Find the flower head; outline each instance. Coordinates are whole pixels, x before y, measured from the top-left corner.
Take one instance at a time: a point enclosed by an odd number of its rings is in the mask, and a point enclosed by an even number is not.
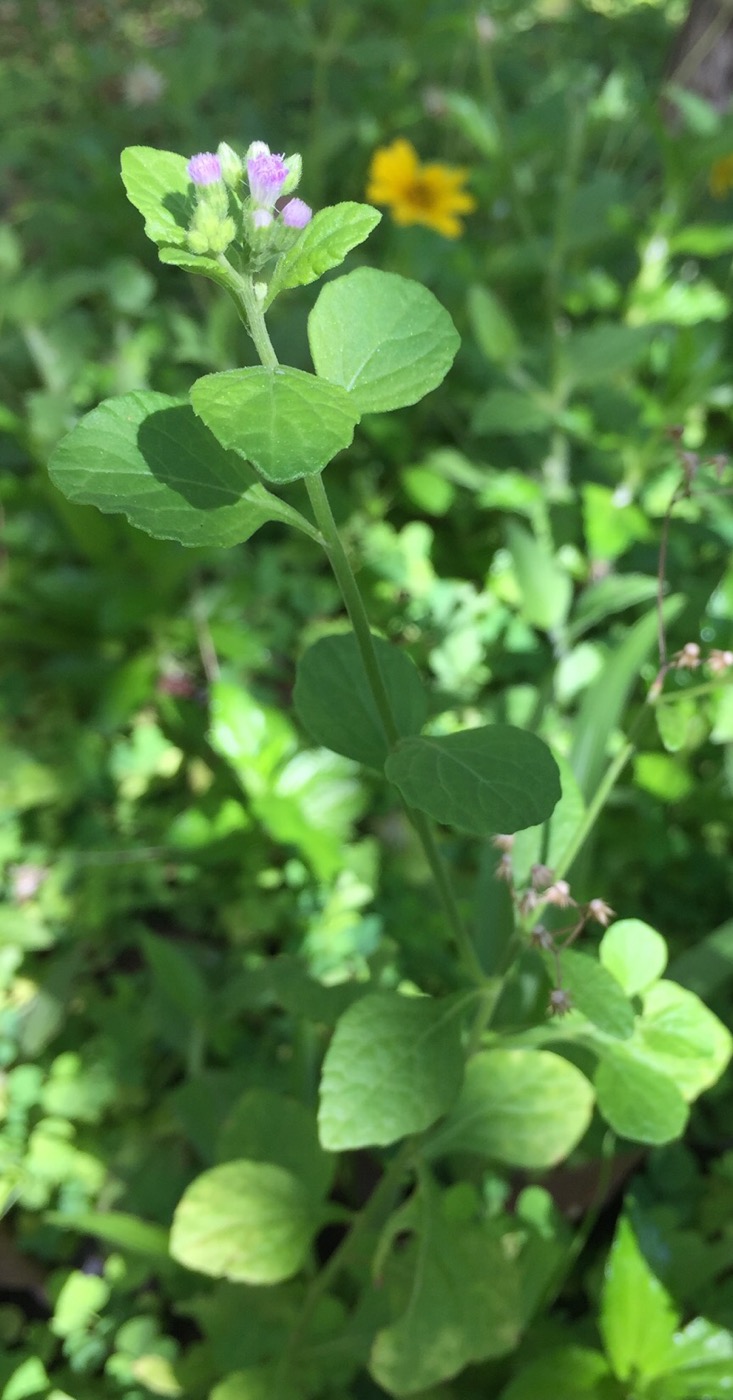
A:
[[[551,1015],[561,1017],[569,1013],[573,1008],[573,1002],[570,993],[561,987],[557,987],[551,991],[549,998],[549,1010]]]
[[[289,172],[283,155],[272,154],[263,143],[255,143],[254,155],[251,147],[247,157],[247,173],[251,196],[257,204],[271,209],[281,192]]]
[[[463,187],[467,178],[467,170],[438,163],[422,165],[412,144],[404,138],[398,138],[389,145],[376,150],[371,161],[366,194],[369,201],[390,207],[395,223],[405,226],[419,224],[432,229],[447,238],[457,238],[463,233],[463,225],[458,215],[469,213],[476,207],[476,201]]]
[[[714,162],[709,171],[708,183],[711,194],[716,198],[723,198],[733,187],[733,153],[724,156]]]
[[[189,161],[187,167],[187,172],[191,180],[195,185],[203,187],[219,182],[222,177],[221,163],[218,155],[210,152],[204,152],[193,156]]]
[[[590,900],[587,906],[587,910],[588,916],[603,927],[607,927],[614,915],[614,911],[602,898],[595,898]]]
[[[309,223],[312,216],[312,210],[304,201],[297,197],[290,200],[283,207],[281,212],[282,220],[286,227],[297,229],[302,229]]]

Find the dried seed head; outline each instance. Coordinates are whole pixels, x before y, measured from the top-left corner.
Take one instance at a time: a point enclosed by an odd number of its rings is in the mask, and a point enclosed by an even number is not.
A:
[[[556,1016],[563,1016],[569,1013],[573,1007],[572,998],[569,992],[559,986],[551,991],[549,999],[549,1010],[551,1015]]]

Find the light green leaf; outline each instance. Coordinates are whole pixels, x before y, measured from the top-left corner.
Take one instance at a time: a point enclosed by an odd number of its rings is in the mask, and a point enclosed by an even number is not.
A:
[[[387,777],[396,785],[407,803],[445,824],[480,835],[510,833],[548,819],[561,793],[557,766],[547,746],[534,735],[511,726],[495,725],[469,729],[438,737],[415,737],[401,740],[384,764]]]
[[[56,1300],[53,1317],[50,1324],[51,1331],[55,1336],[65,1338],[76,1332],[86,1330],[97,1313],[103,1309],[109,1299],[110,1285],[105,1279],[75,1269],[66,1277]]]
[[[169,1248],[173,1257],[187,1268],[212,1276],[255,1285],[273,1284],[293,1276],[305,1263],[313,1236],[320,1222],[314,1203],[303,1184],[287,1170],[267,1163],[242,1160],[221,1164],[199,1175],[185,1191],[175,1211]]]
[[[730,1400],[733,1371],[733,1335],[730,1331],[720,1328],[703,1318],[696,1318],[675,1335],[664,1376],[653,1388],[653,1400]]]
[[[615,977],[593,957],[571,949],[561,954],[562,986],[571,996],[573,1008],[605,1034],[616,1039],[625,1040],[632,1036],[635,1020],[633,1007]],[[552,974],[554,970],[554,960],[547,955],[546,964]]]
[[[508,542],[514,565],[514,569],[521,593],[521,608],[524,619],[534,627],[551,632],[562,626],[569,610],[573,589],[570,577],[557,563],[547,546],[520,525],[510,524],[508,528]]]
[[[536,1171],[555,1165],[573,1150],[589,1125],[595,1096],[587,1079],[575,1066],[552,1052],[520,1049],[482,1051],[469,1062],[462,1090],[454,1107],[428,1140],[429,1157],[457,1152],[478,1153],[508,1165]]]
[[[159,250],[159,258],[162,263],[178,267],[185,271],[195,274],[205,276],[228,291],[232,285],[232,274],[222,267],[214,258],[203,255],[197,255],[183,248],[171,247],[164,247]]]
[[[94,505],[106,513],[124,513],[132,524],[157,538],[174,539],[187,546],[231,546],[247,539],[268,520],[279,520],[302,528],[306,523],[297,512],[268,492],[238,455],[225,451],[188,406],[163,394],[145,390],[110,399],[85,416],[53,453],[48,469],[53,483],[72,501]]]
[[[245,1158],[251,1161],[269,1162],[290,1172],[305,1184],[312,1197],[321,1198],[327,1194],[332,1179],[334,1164],[319,1145],[315,1113],[298,1101],[262,1088],[247,1090],[235,1103],[222,1126],[217,1145],[217,1159],[221,1162]]]
[[[253,367],[226,371],[202,377],[191,388],[191,399],[195,411],[225,448],[232,449],[248,460],[270,481],[283,483],[320,471],[340,451],[351,443],[360,411],[345,390],[298,369]]]
[[[187,232],[194,206],[192,194],[193,187],[187,172],[187,161],[183,156],[170,152],[142,146],[133,146],[123,150],[121,158],[122,177],[129,201],[144,215],[146,235],[158,245],[185,246]]]
[[[289,1379],[284,1385],[277,1364],[247,1368],[234,1372],[214,1387],[209,1396],[209,1400],[303,1400],[303,1391]]]
[[[46,1221],[64,1230],[70,1230],[102,1240],[117,1248],[152,1257],[159,1261],[169,1258],[168,1233],[163,1227],[126,1213],[94,1211],[69,1214],[57,1211],[45,1214]]]
[[[657,703],[654,707],[654,716],[661,741],[668,753],[676,753],[688,748],[694,748],[707,737],[707,725],[701,715],[699,704],[694,700],[681,695],[669,703]],[[715,741],[716,737],[713,733],[710,737]]]
[[[642,1383],[666,1370],[678,1317],[671,1299],[661,1283],[652,1272],[641,1251],[629,1221],[623,1216],[619,1222],[606,1266],[601,1304],[600,1327],[606,1350],[615,1374],[622,1382],[638,1378]]]
[[[413,1395],[457,1374],[468,1364],[504,1354],[515,1346],[521,1325],[518,1271],[508,1241],[502,1237],[500,1224],[475,1218],[463,1218],[451,1209],[451,1195],[423,1185],[419,1199],[398,1217],[400,1232],[410,1229],[410,1239],[388,1261],[383,1282],[397,1319],[377,1334],[371,1353],[370,1371],[377,1383],[394,1396]]]
[[[588,631],[613,614],[655,598],[659,585],[655,578],[634,574],[616,575],[612,574],[591,585],[580,594],[573,612],[573,618],[567,629],[568,640],[574,642]]]
[[[599,1110],[616,1133],[633,1141],[652,1144],[662,1144],[680,1137],[684,1131],[688,1116],[687,1106],[676,1084],[664,1074],[640,1060],[624,1046],[619,1045],[606,1050],[596,1072],[594,1082]]]
[[[519,887],[529,883],[532,864],[543,863],[553,870],[561,867],[585,813],[585,803],[567,759],[559,754],[554,754],[560,776],[562,794],[547,823],[527,828],[517,833],[512,849],[512,863],[515,885]]]
[[[667,963],[668,954],[666,942],[659,933],[641,920],[628,919],[616,921],[605,933],[600,944],[599,954],[601,963],[616,978],[629,998],[645,991],[662,976]]]
[[[341,754],[381,771],[389,752],[389,746],[364,668],[356,638],[353,633],[322,637],[299,659],[293,699],[298,717],[314,739]],[[427,697],[415,667],[407,654],[375,635],[373,641],[377,662],[393,711],[399,734],[404,736],[418,733],[427,716]]]
[[[323,1065],[319,1119],[320,1142],[326,1150],[339,1151],[374,1145],[385,1146],[411,1134],[423,1131],[451,1106],[459,1091],[463,1070],[460,1022],[453,1000],[438,1001],[388,992],[365,996],[346,1011],[339,1021]]]
[[[382,216],[380,212],[368,204],[347,201],[322,209],[315,214],[294,245],[282,255],[277,263],[268,291],[265,306],[269,306],[281,291],[313,282],[331,269],[341,264],[349,252],[364,241],[380,221]]]
[[[318,376],[350,391],[359,413],[388,411],[415,403],[440,384],[451,366],[459,344],[459,336],[448,313],[424,286],[395,274],[363,267],[324,286],[309,317],[308,334],[312,357]]]
[[[489,362],[504,365],[512,363],[519,358],[521,347],[519,337],[514,324],[501,304],[491,290],[481,285],[473,285],[468,289],[467,308],[472,331],[482,353]]]
[[[672,982],[664,980],[656,982],[646,993],[634,1048],[647,1063],[670,1078],[687,1101],[691,1101],[719,1079],[730,1059],[733,1042],[727,1029],[696,995]]]
[[[499,1400],[555,1400],[615,1400],[614,1392],[609,1389],[609,1382],[613,1383],[611,1371],[605,1358],[600,1352],[577,1346],[569,1346],[550,1350],[525,1366],[501,1393]],[[619,1393],[618,1400],[623,1400]]]

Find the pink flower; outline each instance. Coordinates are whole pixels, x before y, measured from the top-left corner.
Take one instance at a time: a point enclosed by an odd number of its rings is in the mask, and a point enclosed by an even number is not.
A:
[[[272,208],[288,175],[288,171],[283,155],[271,154],[266,148],[262,150],[258,149],[254,155],[250,155],[247,161],[247,172],[251,196],[255,202],[267,208]]]
[[[296,197],[288,201],[282,210],[282,221],[288,227],[296,229],[302,229],[310,222],[312,215],[312,210],[304,201]]]
[[[551,991],[549,999],[549,1009],[551,1014],[555,1016],[563,1016],[569,1013],[573,1008],[572,998],[569,992],[562,988],[558,987]]]
[[[567,908],[575,903],[571,895],[569,883],[564,880],[558,880],[544,891],[542,897],[545,902],[552,904],[560,908]]]
[[[222,178],[221,162],[216,154],[209,152],[204,152],[193,156],[189,161],[187,167],[187,173],[194,184],[203,187],[216,183]]]

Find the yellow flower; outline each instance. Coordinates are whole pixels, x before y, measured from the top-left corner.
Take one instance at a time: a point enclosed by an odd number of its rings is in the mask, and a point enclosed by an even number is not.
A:
[[[733,153],[725,156],[714,162],[709,173],[709,188],[712,195],[717,198],[723,198],[733,187]]]
[[[469,173],[464,169],[438,163],[422,165],[412,144],[404,138],[397,138],[388,146],[377,149],[373,155],[369,171],[366,197],[371,202],[389,207],[395,222],[401,225],[421,224],[448,238],[458,238],[463,232],[463,224],[458,215],[470,213],[476,206],[476,201],[463,187]]]

